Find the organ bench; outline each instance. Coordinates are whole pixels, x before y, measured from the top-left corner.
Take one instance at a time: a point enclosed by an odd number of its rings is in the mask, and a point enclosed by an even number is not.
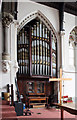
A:
[[[40,104],[48,105],[48,97],[28,97],[28,101],[29,105],[42,105]]]

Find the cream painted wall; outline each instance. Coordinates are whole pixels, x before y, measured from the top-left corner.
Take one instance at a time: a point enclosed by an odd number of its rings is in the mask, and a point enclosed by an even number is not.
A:
[[[64,17],[65,25],[65,46],[67,46],[65,50],[65,54],[66,52],[68,55],[67,55],[66,55],[65,60],[65,64],[68,68],[67,63],[69,66],[69,59],[67,62],[67,58],[69,58],[66,56],[69,56],[69,38],[69,34],[76,25],[75,20],[75,16],[67,13],[66,12],[64,16],[66,17]]]
[[[21,21],[24,20],[26,16],[38,10],[40,10],[49,20],[53,25],[57,33],[59,30],[59,16],[58,18],[59,13],[58,15],[58,10],[57,10],[53,8],[48,7],[44,5],[39,4],[34,2],[19,2],[18,7],[18,19],[19,23],[23,22]]]
[[[63,77],[70,78],[72,78],[72,81],[64,81],[63,85],[64,84],[63,96],[64,95],[68,95],[70,97],[75,97],[75,81],[77,78],[76,79],[77,74],[76,76],[77,72],[76,65],[77,65],[77,61],[74,59],[77,59],[77,55],[75,54],[74,56],[73,53],[74,52],[72,49],[69,53],[69,34],[74,27],[77,26],[76,22],[75,21],[75,16],[65,12],[64,15],[64,22],[65,20],[64,26],[65,30],[64,41],[63,50],[64,48],[64,58],[63,62],[64,60],[63,69],[64,73],[63,71]],[[77,53],[77,49],[76,47],[75,52],[76,53]],[[72,63],[75,62],[75,64]]]

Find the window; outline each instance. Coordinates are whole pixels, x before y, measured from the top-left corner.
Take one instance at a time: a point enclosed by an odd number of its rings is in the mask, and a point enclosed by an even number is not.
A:
[[[69,39],[69,65],[73,66],[74,65],[76,64],[75,56],[76,52],[77,40],[77,27],[76,27],[70,32]]]
[[[77,27],[76,27],[70,32],[69,39],[69,45],[71,42],[73,46],[74,44],[76,47],[77,43]]]

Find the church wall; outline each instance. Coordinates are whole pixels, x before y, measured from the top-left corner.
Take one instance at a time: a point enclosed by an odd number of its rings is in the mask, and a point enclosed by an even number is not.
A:
[[[53,8],[48,7],[44,5],[39,4],[34,2],[19,2],[18,7],[18,19],[19,23],[23,22],[21,21],[24,20],[26,16],[36,11],[40,10],[48,19],[54,27],[57,33],[59,30],[59,23],[58,10],[57,10]]]
[[[75,97],[75,82],[77,78],[76,79],[77,73],[77,68],[76,70],[77,62],[75,59],[77,59],[76,57],[76,53],[75,55],[74,52],[77,53],[77,46],[74,50],[73,47],[69,53],[69,35],[72,30],[76,25],[77,27],[75,20],[75,16],[65,12],[64,15],[64,23],[65,21],[64,26],[65,32],[63,46],[64,53],[62,54],[64,54],[63,57],[64,55],[63,62],[63,77],[68,78],[72,78],[72,80],[70,81],[64,81],[63,85],[64,83],[64,89],[63,93],[64,91],[63,95],[68,95],[70,97]]]

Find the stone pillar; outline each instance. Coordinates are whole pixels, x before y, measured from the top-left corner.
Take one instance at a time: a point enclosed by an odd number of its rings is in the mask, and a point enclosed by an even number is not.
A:
[[[65,31],[60,31],[60,54],[61,58],[59,59],[61,59],[60,68],[64,69],[63,68],[64,64],[64,39]]]
[[[64,63],[64,58],[65,60],[64,55],[64,39],[65,31],[60,31],[59,34],[60,37],[59,48],[60,46],[59,51],[59,62],[60,60],[59,65],[59,70],[61,67],[63,71]],[[58,103],[60,103],[60,82],[58,82]],[[58,77],[60,77],[60,73],[59,72]],[[63,85],[63,80],[62,82],[62,87]],[[63,92],[62,90],[62,94],[63,96]]]
[[[58,67],[62,68],[63,71],[64,58],[63,60],[64,56],[64,52],[63,49],[64,49],[63,45],[64,37],[64,12],[65,4],[66,3],[62,2],[60,4],[61,7],[59,9],[59,21],[60,25],[59,23],[60,27],[59,35],[60,37],[60,53],[59,51],[60,57],[60,66]],[[58,96],[58,100],[60,100],[60,89],[57,90],[59,90],[58,93],[59,93]],[[58,81],[58,89],[60,85],[60,84]],[[59,75],[58,74],[58,76],[59,76]]]
[[[14,61],[15,65],[14,63],[15,76],[16,78],[16,73],[17,73],[19,68],[17,60],[17,29],[19,25],[18,21],[15,20],[14,22],[15,28],[15,63]]]
[[[13,16],[9,13],[3,12],[2,15],[2,20],[3,34],[3,47],[2,60],[2,68],[3,72],[7,72],[10,71],[10,63],[11,63],[10,59],[9,48],[8,50],[9,44],[8,38],[9,36],[9,27],[13,20]]]
[[[13,84],[14,92],[14,101],[18,100],[17,99],[17,97],[16,93],[17,89],[15,83],[16,73],[17,75],[18,70],[19,66],[18,68],[17,55],[17,33],[18,21],[17,20],[13,20],[13,22],[10,27],[10,32],[11,36],[10,39],[11,43],[10,44],[11,49],[10,54],[10,59],[12,63],[10,69],[11,69],[10,72],[10,83]]]
[[[16,32],[15,39],[15,60],[14,65],[15,77],[16,78],[18,76],[16,76],[19,68],[17,60],[17,28],[19,24],[18,21],[14,21],[15,27],[15,34]],[[16,91],[17,91],[16,84],[15,87],[14,99],[16,102],[17,98]]]
[[[65,31],[60,31],[60,36],[61,40],[60,38],[61,42],[61,50],[60,48],[61,54],[60,53],[61,57],[61,66],[62,70],[64,70],[64,66],[65,62],[64,64],[65,60],[65,54],[64,43],[64,39]],[[64,94],[64,81],[62,81],[62,97]],[[63,76],[63,73],[62,74]]]

